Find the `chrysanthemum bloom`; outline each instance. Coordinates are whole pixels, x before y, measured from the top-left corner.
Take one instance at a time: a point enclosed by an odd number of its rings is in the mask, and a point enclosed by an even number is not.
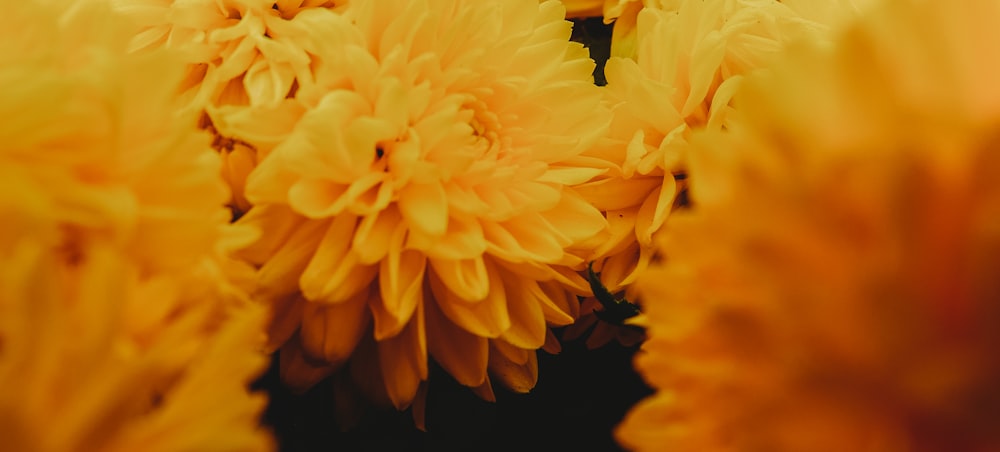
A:
[[[606,131],[609,118],[591,74],[594,64],[581,44],[569,42],[571,26],[559,1],[353,1],[329,27],[340,32],[329,44],[332,64],[316,67],[316,89],[301,88],[296,96],[304,112],[296,125],[249,176],[246,193],[254,207],[237,223],[258,225],[265,233],[244,255],[258,266],[262,294],[278,306],[272,336],[276,345],[289,341],[281,353],[285,379],[304,388],[341,366],[354,353],[352,364],[375,363],[362,379],[377,384],[397,408],[409,406],[426,376],[429,356],[461,382],[490,397],[488,367],[506,385],[526,392],[536,379],[535,352],[546,341],[547,326],[571,323],[579,307],[575,296],[590,291],[578,272],[607,224],[602,214],[572,187],[602,172],[607,163],[580,155]]]
[[[849,1],[837,2],[839,9],[828,5],[821,9],[841,13],[819,14],[820,7],[801,2],[790,5],[776,0],[708,0],[679,2],[651,2],[638,14],[636,51],[632,58],[613,56],[605,66],[607,102],[615,109],[609,139],[592,153],[618,162],[615,168],[578,189],[605,212],[612,226],[613,236],[600,251],[602,257],[594,267],[601,272],[601,281],[612,293],[623,291],[645,267],[652,257],[652,237],[672,212],[687,203],[681,195],[688,181],[698,177],[687,169],[688,140],[694,130],[725,128],[731,107],[729,100],[744,75],[765,66],[784,45],[804,36],[819,40],[840,17],[852,15],[856,8]]]
[[[256,421],[265,400],[247,393],[246,384],[267,364],[260,344],[262,311],[251,304],[239,277],[252,270],[225,256],[226,241],[245,239],[222,233],[229,219],[224,203],[229,194],[219,175],[220,161],[209,145],[209,137],[196,128],[196,115],[177,116],[173,93],[181,75],[168,54],[129,55],[125,45],[129,35],[122,18],[97,5],[88,2],[30,1],[9,4],[0,20],[0,80],[13,89],[0,93],[0,209],[4,221],[0,234],[0,437],[14,450],[170,450],[269,450],[272,442]]]
[[[668,221],[663,247],[671,256],[639,281],[642,295],[652,301],[644,308],[650,338],[636,364],[658,394],[634,407],[617,433],[621,443],[634,450],[905,451],[997,450],[1000,446],[1000,357],[1000,278],[1000,88],[1000,5],[993,2],[891,1],[869,13],[831,46],[798,48],[785,62],[748,83],[735,100],[742,118],[728,134],[708,134],[690,160],[700,177],[692,182],[693,209]]]

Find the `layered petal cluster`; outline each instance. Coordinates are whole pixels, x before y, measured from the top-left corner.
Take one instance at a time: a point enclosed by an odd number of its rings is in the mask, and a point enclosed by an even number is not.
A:
[[[0,20],[0,78],[10,89],[0,93],[0,208],[0,346],[0,435],[13,450],[270,450],[272,440],[256,421],[265,403],[261,396],[249,394],[246,385],[266,365],[260,335],[265,313],[249,301],[246,284],[252,282],[252,268],[226,257],[228,242],[249,240],[248,230],[227,232],[226,186],[219,177],[220,161],[209,145],[210,137],[196,128],[196,115],[178,115],[174,94],[180,74],[171,54],[132,55],[126,49],[129,33],[123,18],[94,2],[28,1],[9,4]],[[206,417],[206,406],[222,407]]]
[[[276,345],[288,341],[281,358],[286,380],[304,388],[336,369],[356,353],[353,363],[373,362],[380,390],[400,409],[409,405],[427,374],[428,357],[435,359],[462,384],[478,388],[490,398],[488,367],[507,385],[526,392],[536,379],[534,351],[546,342],[547,325],[564,325],[573,321],[579,307],[575,296],[590,291],[578,273],[608,225],[601,213],[573,187],[601,173],[608,163],[580,155],[606,132],[609,116],[591,76],[594,63],[581,45],[569,41],[571,26],[559,1],[353,0],[341,15],[330,15],[329,64],[316,65],[316,88],[301,88],[294,99],[302,109],[295,125],[248,177],[246,193],[253,206],[237,223],[258,225],[265,234],[243,254],[258,267],[262,294],[278,305],[272,336]]]
[[[612,293],[625,290],[653,257],[652,237],[661,228],[671,212],[686,205],[685,186],[699,176],[688,168],[689,139],[694,130],[726,128],[732,107],[730,100],[744,75],[767,66],[780,49],[800,39],[822,40],[833,26],[857,11],[855,5],[848,0],[821,7],[808,2],[787,3],[774,0],[649,1],[637,14],[635,50],[628,56],[612,56],[605,66],[607,101],[615,111],[609,139],[590,153],[617,162],[607,173],[580,187],[579,191],[595,201],[595,206],[605,211],[613,230],[613,237],[601,250],[602,258],[595,266],[601,273],[602,282]],[[620,17],[616,30],[622,25]]]
[[[106,0],[131,20],[135,27],[129,49],[144,52],[167,48],[181,55],[185,74],[178,87],[186,109],[202,112],[201,126],[214,134],[213,146],[224,158],[222,173],[233,191],[229,205],[237,217],[250,208],[243,192],[247,175],[270,147],[258,140],[254,146],[247,141],[251,138],[286,131],[295,115],[284,100],[294,97],[299,88],[316,84],[313,71],[329,38],[325,18],[345,8],[348,0],[289,0],[285,1],[251,0]],[[231,123],[241,124],[256,120],[254,127],[232,127]]]
[[[693,209],[668,221],[663,246],[671,256],[641,279],[639,289],[650,302],[644,307],[650,337],[635,364],[658,393],[633,408],[616,434],[629,449],[819,451],[868,450],[994,450],[1000,447],[998,397],[1000,322],[1000,182],[1000,90],[994,82],[1000,73],[1000,6],[991,2],[932,2],[893,0],[872,10],[829,45],[799,47],[771,71],[751,78],[734,101],[742,115],[728,134],[708,132],[691,155]]]
[[[134,50],[169,48],[181,54],[186,64],[186,75],[181,90],[197,109],[209,105],[238,105],[271,106],[279,103],[302,85],[313,82],[311,66],[322,44],[317,37],[321,25],[316,22],[328,12],[343,9],[348,1],[316,0],[108,0],[120,11],[132,19],[138,29],[129,46]]]

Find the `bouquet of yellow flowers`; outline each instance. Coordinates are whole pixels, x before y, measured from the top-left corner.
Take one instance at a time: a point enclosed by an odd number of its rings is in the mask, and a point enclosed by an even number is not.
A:
[[[539,0],[26,0],[8,3],[0,22],[0,213],[0,440],[11,451],[257,451],[343,448],[488,450],[523,445],[645,451],[1000,451],[1000,118],[1000,3],[984,0]],[[504,436],[484,443],[489,418],[468,413],[485,405],[526,421],[487,432]],[[339,436],[305,431],[368,431],[396,439],[349,443]],[[558,417],[572,424],[601,413],[584,435],[552,427]],[[543,382],[563,397],[539,398]]]

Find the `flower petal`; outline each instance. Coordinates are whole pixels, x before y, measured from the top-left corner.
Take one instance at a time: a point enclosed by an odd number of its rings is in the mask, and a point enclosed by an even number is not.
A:
[[[420,184],[412,183],[399,190],[398,206],[404,218],[414,231],[433,237],[439,237],[444,235],[447,229],[448,221],[448,204],[443,187],[437,183]]]
[[[329,304],[305,301],[302,316],[302,322],[299,334],[303,350],[309,356],[316,360],[324,362],[332,366],[339,366],[349,358],[371,323],[371,314],[368,308],[370,295],[370,291],[361,291],[343,303]]]
[[[423,316],[423,309],[418,309],[416,317],[399,335],[377,342],[379,360],[386,391],[390,399],[397,410],[402,410],[410,406],[417,394],[421,381],[426,380],[428,375],[426,334]]]
[[[455,260],[430,258],[430,263],[435,275],[447,288],[453,294],[460,300],[467,303],[480,301],[487,297],[492,289],[497,290],[498,288],[491,287],[492,282],[483,256],[478,256],[470,259]]]
[[[427,327],[428,331],[434,332],[427,337],[429,352],[440,365],[460,383],[466,386],[475,387],[481,385],[486,380],[488,357],[488,344],[487,339],[468,332],[449,321],[439,309],[435,300],[425,304]]]
[[[391,250],[387,258],[381,261],[379,276],[379,286],[380,296],[375,311],[375,339],[380,340],[397,335],[411,319],[414,311],[421,302],[423,297],[426,265],[426,259],[422,253],[412,250]]]
[[[300,285],[303,295],[311,301],[334,303],[345,301],[371,284],[378,270],[375,265],[364,265],[360,263],[357,256],[349,250],[349,241],[344,237],[350,237],[357,223],[357,217],[345,214],[335,218],[326,230],[319,244],[315,246],[315,253],[300,277]]]

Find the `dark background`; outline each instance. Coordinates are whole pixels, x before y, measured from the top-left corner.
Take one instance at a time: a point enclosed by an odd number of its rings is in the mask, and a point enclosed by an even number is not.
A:
[[[587,350],[581,340],[563,343],[563,351],[555,356],[539,350],[539,380],[534,390],[527,394],[512,393],[494,384],[497,402],[484,402],[435,365],[431,368],[426,412],[427,432],[420,431],[414,426],[410,411],[371,412],[351,429],[343,430],[334,416],[332,383],[327,379],[305,394],[295,396],[281,385],[277,375],[276,359],[259,385],[268,391],[271,401],[265,416],[265,423],[274,430],[282,452],[313,451],[436,451],[551,450],[622,451],[613,438],[613,430],[631,406],[652,392],[632,369],[632,359],[637,347],[624,347],[614,342],[594,350]]]
[[[304,394],[295,395],[283,387],[277,375],[277,358],[256,386],[268,392],[270,402],[263,421],[275,432],[281,452],[318,451],[433,451],[551,450],[622,451],[613,438],[613,430],[631,406],[652,392],[632,369],[632,360],[637,347],[625,347],[613,342],[595,350],[587,350],[581,340],[563,343],[563,351],[555,356],[539,350],[539,380],[534,390],[527,394],[512,393],[495,384],[496,402],[484,402],[432,363],[426,410],[427,432],[420,431],[414,425],[410,411],[370,412],[351,429],[339,425],[333,409],[333,385],[328,379]],[[599,18],[574,21],[573,40],[584,43],[597,63],[595,84],[604,85],[603,64],[609,54],[611,29]]]

